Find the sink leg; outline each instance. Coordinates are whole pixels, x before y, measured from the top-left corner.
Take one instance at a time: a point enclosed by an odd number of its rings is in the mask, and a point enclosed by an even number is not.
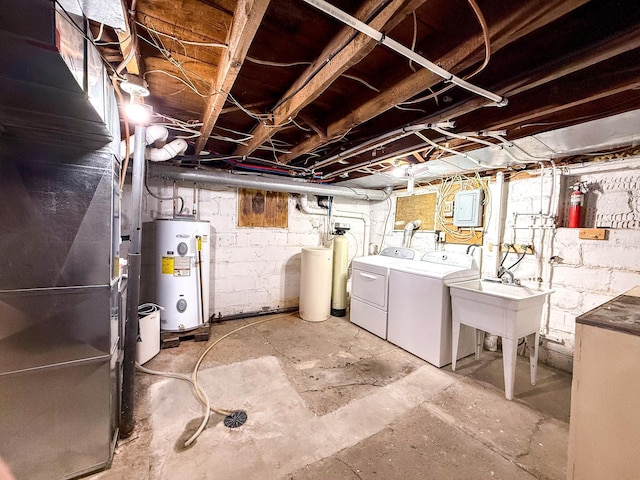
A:
[[[482,352],[485,333],[483,330],[477,329],[476,330],[476,342],[475,359],[479,361]]]
[[[537,371],[537,367],[539,351],[539,332],[535,332],[535,334],[532,334],[527,337],[527,343],[533,341],[533,348],[529,347],[530,367],[531,386],[536,384]]]
[[[515,379],[515,373],[517,353],[517,345],[518,339],[513,340],[502,337],[503,363],[505,391],[505,395],[508,400],[512,400],[513,396]]]
[[[452,327],[452,371],[455,371],[456,369],[457,356],[459,339],[460,329],[460,323],[453,320]]]

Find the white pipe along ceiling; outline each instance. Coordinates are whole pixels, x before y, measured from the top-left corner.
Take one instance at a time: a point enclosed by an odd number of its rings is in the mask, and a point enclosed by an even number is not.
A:
[[[391,193],[391,187],[381,190],[354,188],[332,185],[327,185],[296,180],[284,177],[248,174],[236,174],[221,170],[186,169],[165,165],[150,165],[148,177],[199,184],[212,184],[230,187],[239,187],[290,193],[308,194],[324,196],[345,197],[359,200],[376,201],[382,201],[387,199]]]

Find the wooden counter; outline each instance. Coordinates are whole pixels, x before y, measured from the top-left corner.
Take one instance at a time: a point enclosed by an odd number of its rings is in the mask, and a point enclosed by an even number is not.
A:
[[[567,480],[636,480],[640,474],[640,411],[637,406],[640,395],[640,286],[631,290],[576,318],[576,338],[574,359],[567,476]]]

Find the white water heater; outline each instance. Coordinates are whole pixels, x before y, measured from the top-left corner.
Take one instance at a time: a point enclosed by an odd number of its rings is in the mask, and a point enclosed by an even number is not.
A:
[[[210,223],[188,219],[161,219],[155,221],[156,245],[156,303],[164,308],[161,312],[160,325],[161,330],[177,332],[191,330],[209,321]]]

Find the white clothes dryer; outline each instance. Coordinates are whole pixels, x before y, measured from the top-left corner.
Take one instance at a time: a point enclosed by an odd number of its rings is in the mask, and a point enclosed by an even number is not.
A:
[[[420,256],[415,250],[402,247],[386,247],[380,254],[356,258],[352,262],[352,281],[350,311],[350,321],[370,332],[384,339],[387,339],[387,320],[389,271],[392,266],[398,264],[405,264],[418,263]]]
[[[448,285],[455,282],[480,278],[479,269],[473,256],[459,252],[434,251],[426,253],[421,261],[394,265],[389,273],[389,288],[387,340],[439,368],[451,363],[452,335],[451,300]],[[475,336],[472,328],[461,330],[458,357],[459,359],[475,352]]]

